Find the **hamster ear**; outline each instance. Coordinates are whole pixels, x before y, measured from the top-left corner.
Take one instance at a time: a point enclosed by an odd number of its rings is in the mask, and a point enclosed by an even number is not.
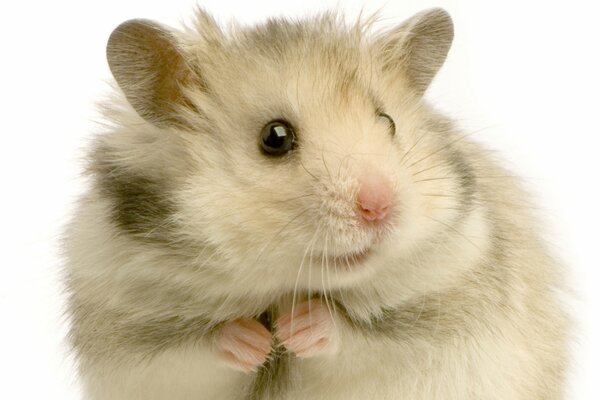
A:
[[[166,29],[153,21],[137,19],[124,22],[113,31],[108,41],[106,52],[110,70],[128,100],[138,114],[148,121],[158,126],[164,127],[171,126],[180,126],[185,124],[177,112],[183,107],[193,108],[185,96],[182,87],[200,83],[198,78],[189,66],[173,35]]]
[[[399,70],[408,81],[409,86],[413,88],[419,95],[423,94],[444,62],[451,46],[454,34],[453,22],[449,14],[441,8],[435,8],[420,12],[391,31],[387,33],[377,40],[378,51],[382,56],[384,64],[384,69],[393,73]]]

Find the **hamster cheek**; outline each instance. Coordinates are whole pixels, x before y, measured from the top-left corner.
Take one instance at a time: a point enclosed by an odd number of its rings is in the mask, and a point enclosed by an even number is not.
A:
[[[308,358],[320,355],[331,354],[336,352],[338,348],[338,334],[336,330],[335,323],[330,309],[320,299],[313,299],[299,304],[293,311],[293,316],[291,311],[282,315],[276,322],[277,335],[283,345],[288,351],[293,352],[298,358]]]
[[[261,323],[254,319],[247,318],[243,318],[227,322],[222,326],[217,334],[216,342],[217,352],[220,358],[231,367],[246,373],[256,372],[261,365],[266,361],[271,350],[272,337],[270,332]]]

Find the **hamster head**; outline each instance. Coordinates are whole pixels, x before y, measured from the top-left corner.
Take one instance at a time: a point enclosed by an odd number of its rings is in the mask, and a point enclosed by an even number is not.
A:
[[[322,288],[325,273],[331,288],[351,287],[386,269],[395,268],[416,248],[447,229],[459,217],[468,193],[464,185],[467,167],[452,151],[447,125],[422,102],[422,95],[445,60],[453,35],[452,21],[445,11],[436,9],[423,12],[391,30],[371,35],[369,23],[347,24],[334,14],[298,22],[274,19],[259,27],[221,29],[209,15],[199,11],[195,24],[179,33],[147,20],[131,20],[119,26],[110,37],[107,51],[110,68],[128,102],[110,111],[119,131],[105,138],[98,156],[104,191],[113,204],[115,221],[122,231],[169,251],[184,253],[199,269],[228,275],[241,287],[281,290]]]

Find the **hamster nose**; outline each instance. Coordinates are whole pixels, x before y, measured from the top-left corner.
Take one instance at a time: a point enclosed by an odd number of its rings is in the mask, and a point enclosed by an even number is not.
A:
[[[371,173],[364,176],[360,183],[360,187],[357,196],[357,203],[359,214],[365,221],[372,222],[379,222],[385,219],[389,213],[392,203],[392,191],[390,182],[382,175],[375,173]]]

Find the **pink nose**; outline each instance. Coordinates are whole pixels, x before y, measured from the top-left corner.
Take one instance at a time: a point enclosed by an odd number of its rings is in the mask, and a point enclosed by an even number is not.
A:
[[[360,188],[357,195],[357,199],[358,211],[363,219],[370,222],[378,222],[384,220],[389,213],[392,203],[392,191],[390,181],[383,176],[377,173],[368,173],[361,180]]]

